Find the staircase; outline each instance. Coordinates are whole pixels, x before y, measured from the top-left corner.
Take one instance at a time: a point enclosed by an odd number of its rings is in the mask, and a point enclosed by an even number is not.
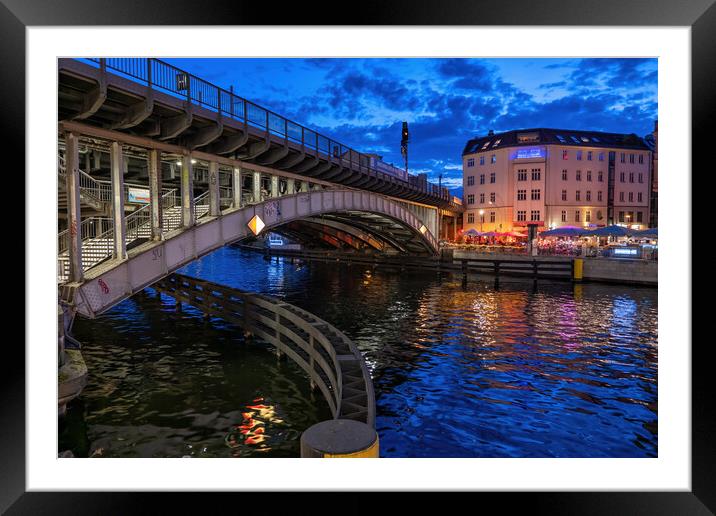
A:
[[[114,231],[112,219],[96,217],[91,217],[81,221],[80,232],[82,243],[82,269],[86,271],[113,256],[114,248]],[[146,205],[125,217],[126,231],[126,245],[147,240],[151,237],[151,214],[150,205]],[[172,189],[162,195],[162,232],[166,233],[182,226],[182,207],[178,200],[176,190]],[[70,271],[70,260],[69,256],[70,236],[69,229],[58,234],[58,283],[63,283],[68,280]],[[209,211],[209,202],[208,191],[195,198],[194,209],[195,221],[207,215]]]

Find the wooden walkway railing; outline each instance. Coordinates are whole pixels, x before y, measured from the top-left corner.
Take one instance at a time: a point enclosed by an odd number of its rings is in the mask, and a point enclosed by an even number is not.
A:
[[[265,295],[246,292],[207,281],[179,274],[173,274],[152,285],[157,291],[171,296],[178,302],[186,303],[202,311],[205,315],[216,316],[238,326],[275,347],[278,354],[285,354],[304,370],[309,376],[312,387],[318,387],[324,396],[335,419],[353,419],[375,427],[375,399],[372,381],[363,357],[352,341],[336,328],[312,314],[295,306]]]

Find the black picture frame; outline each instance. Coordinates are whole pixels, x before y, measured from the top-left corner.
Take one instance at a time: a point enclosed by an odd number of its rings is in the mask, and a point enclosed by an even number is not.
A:
[[[692,60],[692,145],[694,164],[705,162],[713,129],[712,119],[716,106],[716,0],[557,0],[500,2],[477,0],[442,0],[439,4],[415,1],[368,1],[349,9],[350,16],[337,16],[346,10],[336,3],[312,2],[309,10],[303,1],[268,11],[255,3],[236,0],[213,1],[210,9],[205,2],[170,0],[0,0],[0,58],[2,78],[0,105],[5,150],[25,148],[25,30],[27,26],[48,25],[295,25],[301,23],[313,25],[365,25],[524,25],[691,26]],[[692,488],[691,492],[511,493],[481,493],[476,495],[512,507],[523,502],[532,512],[556,514],[713,514],[716,510],[716,436],[714,406],[710,394],[711,366],[707,356],[710,339],[706,338],[692,342]],[[0,430],[0,510],[12,514],[122,514],[150,512],[152,502],[160,500],[163,514],[186,506],[186,495],[137,493],[25,493],[25,349],[7,339],[2,362],[13,366],[3,368],[0,410],[3,414]],[[328,507],[339,505],[367,512],[374,503],[365,494],[326,494],[321,505]],[[13,169],[24,169],[24,153],[13,152]],[[280,509],[286,498],[272,496],[275,509]],[[687,162],[678,173],[688,175]],[[220,498],[236,500],[233,493]]]

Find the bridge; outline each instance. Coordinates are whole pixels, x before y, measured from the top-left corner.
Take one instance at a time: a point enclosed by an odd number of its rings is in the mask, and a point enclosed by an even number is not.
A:
[[[61,364],[67,330],[75,313],[92,318],[194,260],[222,246],[273,231],[311,246],[390,255],[432,256],[439,252],[439,239],[454,231],[463,208],[445,189],[427,182],[424,176],[389,173],[377,165],[374,156],[366,155],[155,58],[113,58],[109,59],[60,59],[58,67],[58,283],[62,322],[59,340]]]

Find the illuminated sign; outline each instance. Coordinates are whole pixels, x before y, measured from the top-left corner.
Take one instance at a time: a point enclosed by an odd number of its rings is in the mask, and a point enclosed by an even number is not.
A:
[[[426,226],[422,225],[421,225],[420,229],[419,227],[420,232],[424,235],[428,230]]]
[[[254,234],[254,235],[258,235],[262,230],[265,226],[265,224],[261,218],[257,215],[254,215],[251,219],[247,224],[249,228]]]
[[[128,202],[137,203],[141,203],[148,204],[150,201],[150,193],[148,189],[142,189],[138,188],[128,187]]]
[[[638,254],[638,248],[613,248],[613,255],[616,257],[636,257]]]
[[[543,153],[541,148],[529,148],[525,149],[518,149],[514,159],[538,158],[544,158]]]

